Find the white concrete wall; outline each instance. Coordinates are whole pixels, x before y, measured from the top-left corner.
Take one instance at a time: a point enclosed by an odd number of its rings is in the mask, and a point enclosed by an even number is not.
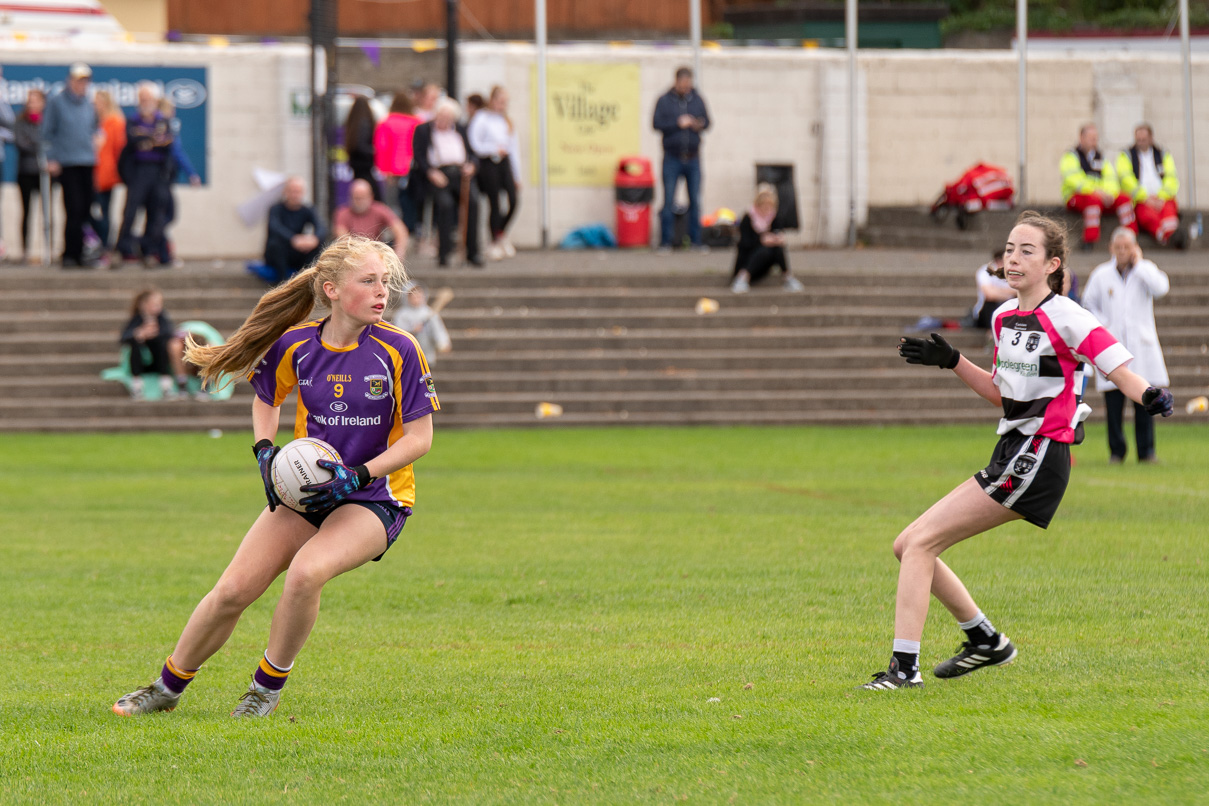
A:
[[[5,51],[5,62],[63,64],[78,60],[92,64],[207,67],[208,121],[207,143],[208,183],[203,187],[176,186],[177,220],[170,231],[179,256],[187,258],[253,256],[263,251],[264,226],[245,228],[236,214],[236,206],[258,192],[252,173],[255,168],[310,176],[310,141],[308,121],[290,121],[289,90],[309,85],[309,49],[298,45],[208,47],[195,45],[129,45],[118,50],[110,48],[83,49],[69,53],[58,50],[14,47]],[[15,184],[3,185],[2,230],[10,254],[19,251],[20,200]],[[119,189],[114,198],[114,214],[120,223],[122,195]],[[54,214],[61,227],[61,205]]]
[[[703,147],[703,209],[747,207],[755,163],[789,162],[796,166],[802,229],[795,237],[796,244],[844,244],[849,220],[848,95],[846,56],[838,51],[783,49],[734,49],[703,52],[701,86],[714,122]],[[865,51],[859,55],[856,220],[863,224],[869,206],[928,205],[948,183],[978,161],[996,163],[1017,174],[1017,60],[1012,52],[950,51]],[[1057,164],[1062,152],[1075,142],[1080,124],[1092,120],[1100,126],[1102,145],[1111,151],[1129,146],[1136,122],[1150,120],[1159,143],[1173,152],[1181,175],[1187,177],[1179,58],[1169,54],[1084,53],[1076,55],[1041,54],[1030,58],[1028,77],[1027,187],[1029,204],[1060,204]],[[641,66],[642,152],[658,161],[661,141],[648,122],[656,98],[669,87],[675,66],[692,62],[689,49],[594,46],[551,47],[550,60],[637,62]],[[467,45],[462,83],[468,93],[502,82],[512,89],[513,113],[522,142],[535,135],[530,118],[530,60],[536,57],[531,45]],[[574,226],[593,221],[613,222],[612,192],[596,188],[552,188],[551,237],[555,242]],[[514,233],[517,243],[535,245],[540,232],[537,188],[526,188]],[[1195,130],[1209,133],[1209,57],[1194,60]],[[1209,179],[1209,147],[1198,153],[1197,175]],[[1181,202],[1189,204],[1185,181]]]
[[[794,164],[802,225],[794,244],[844,244],[848,220],[848,154],[854,140],[848,131],[846,56],[838,50],[784,49],[705,50],[700,84],[714,122],[703,143],[703,211],[725,206],[743,211],[751,201],[756,163]],[[938,51],[866,51],[860,55],[857,137],[857,221],[864,222],[868,205],[925,205],[970,165],[986,160],[1016,171],[1016,59],[1008,52]],[[178,187],[179,217],[172,233],[183,257],[249,257],[263,249],[263,227],[245,228],[236,216],[236,206],[258,192],[251,173],[256,168],[310,176],[309,123],[289,117],[290,90],[308,86],[309,55],[302,46],[133,45],[119,49],[70,52],[15,47],[4,56],[10,62],[128,64],[204,66],[209,69],[209,184],[203,188]],[[1086,120],[1100,124],[1103,145],[1113,150],[1129,144],[1136,117],[1152,122],[1158,142],[1172,151],[1182,178],[1187,176],[1179,58],[1168,54],[1094,54],[1033,56],[1029,71],[1028,188],[1032,204],[1059,203],[1057,161]],[[530,83],[536,48],[526,43],[467,43],[463,48],[462,86],[467,93],[502,83],[512,91],[512,112],[526,161],[533,130]],[[617,47],[602,44],[551,47],[550,60],[637,63],[640,68],[640,150],[659,165],[660,137],[649,125],[655,100],[670,86],[675,67],[692,62],[688,48]],[[549,237],[555,243],[574,227],[593,222],[614,223],[612,188],[553,188]],[[526,183],[512,237],[518,245],[536,246],[541,237],[537,187]],[[1194,59],[1195,127],[1202,138],[1209,134],[1209,55]],[[4,186],[3,232],[11,252],[20,217],[16,186]],[[1209,146],[1198,152],[1197,175],[1209,184]],[[1186,180],[1181,201],[1188,205]],[[654,213],[663,201],[657,191]]]
[[[860,60],[869,77],[870,205],[920,205],[930,203],[943,187],[976,162],[992,162],[1017,174],[1017,59],[1008,52],[933,51],[925,52],[866,52]],[[1157,143],[1171,150],[1182,178],[1188,175],[1184,130],[1180,58],[1169,54],[1081,53],[1077,55],[1043,55],[1030,57],[1028,68],[1027,190],[1030,204],[1060,204],[1058,162],[1063,151],[1075,144],[1081,123],[1096,122],[1102,147],[1111,153],[1132,144],[1134,124],[1146,119],[1154,126]],[[1194,129],[1202,137],[1209,132],[1209,59],[1199,56],[1193,61]],[[1209,147],[1200,147],[1197,156],[1197,177],[1209,177]],[[1181,203],[1189,205],[1186,181],[1181,192]]]
[[[802,229],[799,242],[813,242],[818,229],[834,227],[835,210],[820,211],[819,198],[842,197],[844,232],[847,226],[847,168],[820,170],[820,138],[847,127],[847,112],[822,127],[825,94],[834,101],[834,79],[824,83],[823,66],[840,70],[839,79],[847,87],[843,55],[832,51],[785,49],[749,49],[741,51],[705,51],[699,84],[713,123],[703,138],[702,210],[706,213],[724,205],[741,213],[749,206],[755,187],[755,164],[794,164]],[[657,178],[662,151],[660,134],[650,126],[656,99],[671,87],[676,67],[693,63],[690,48],[614,47],[603,45],[552,46],[549,61],[637,63],[640,67],[640,96],[634,100],[641,110],[640,152],[652,159]],[[527,160],[529,139],[537,137],[532,106],[531,67],[537,50],[529,44],[473,43],[463,47],[461,83],[464,93],[487,91],[492,85],[503,84],[511,89],[511,114]],[[572,228],[595,222],[615,226],[613,189],[557,187],[551,189],[550,239],[555,244]],[[540,208],[538,187],[523,187],[519,212],[511,233],[516,244],[529,247],[540,242]],[[652,240],[659,238],[657,215],[663,196],[659,187],[652,212]],[[832,139],[846,148],[846,136]],[[827,193],[822,182],[829,181],[834,191]]]

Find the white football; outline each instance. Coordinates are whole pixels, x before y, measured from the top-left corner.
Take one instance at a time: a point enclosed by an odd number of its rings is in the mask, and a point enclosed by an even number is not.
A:
[[[272,477],[276,493],[284,505],[301,513],[307,508],[299,502],[314,493],[301,491],[302,486],[330,480],[334,474],[318,465],[319,460],[342,462],[341,457],[333,446],[317,438],[301,438],[284,445],[273,460]]]

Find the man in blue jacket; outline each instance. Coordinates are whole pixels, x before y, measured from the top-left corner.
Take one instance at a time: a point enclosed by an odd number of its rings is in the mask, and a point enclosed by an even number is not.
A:
[[[701,175],[700,158],[701,132],[708,128],[710,122],[704,101],[694,90],[692,69],[681,67],[676,71],[675,85],[656,102],[652,126],[661,132],[664,151],[662,169],[664,200],[660,216],[661,236],[659,252],[667,252],[671,249],[674,226],[673,206],[676,188],[681,176],[685,178],[689,202],[688,214],[688,236],[694,248],[702,248],[699,202]]]
[[[92,72],[88,65],[78,62],[71,65],[66,86],[48,100],[42,127],[42,135],[46,151],[48,172],[61,184],[65,210],[63,268],[85,268],[83,261],[84,225],[89,221],[94,192],[93,174],[96,161],[94,139],[98,127],[95,109],[88,93]]]

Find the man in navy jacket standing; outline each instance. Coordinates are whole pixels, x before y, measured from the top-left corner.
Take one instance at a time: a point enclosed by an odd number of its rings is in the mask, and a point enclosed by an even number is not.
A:
[[[693,88],[693,71],[686,66],[676,70],[675,85],[656,102],[652,126],[661,132],[664,152],[662,168],[664,200],[660,215],[661,237],[659,252],[665,252],[671,249],[674,226],[673,206],[676,188],[681,176],[685,178],[689,202],[688,214],[688,236],[694,248],[702,248],[699,200],[701,177],[700,156],[701,134],[710,124],[704,100]]]

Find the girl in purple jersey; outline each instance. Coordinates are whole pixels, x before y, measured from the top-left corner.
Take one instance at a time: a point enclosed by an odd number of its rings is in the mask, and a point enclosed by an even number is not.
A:
[[[1153,388],[1126,367],[1132,357],[1092,316],[1061,294],[1067,253],[1066,234],[1061,224],[1031,211],[1020,216],[1006,243],[1004,274],[1017,297],[1002,304],[994,315],[995,369],[989,373],[964,358],[937,333],[930,340],[903,338],[898,351],[908,362],[950,369],[977,394],[1004,409],[999,441],[988,467],[955,488],[906,528],[894,541],[894,553],[900,562],[893,651],[888,670],[877,674],[861,688],[885,690],[923,686],[918,666],[921,639],[931,592],[957,620],[968,637],[955,656],[933,668],[937,678],[957,677],[978,669],[1010,662],[1018,654],[1014,645],[991,625],[958,577],[938,556],[951,545],[1021,517],[1045,529],[1061,500],[1071,471],[1069,448],[1083,413],[1078,406],[1083,361],[1094,363],[1128,396],[1154,414],[1171,415],[1174,403],[1169,390]]]
[[[226,643],[244,610],[261,596],[281,573],[286,574],[283,592],[273,615],[267,649],[232,716],[266,716],[276,708],[283,685],[317,618],[321,591],[328,580],[380,557],[399,534],[415,497],[410,465],[430,450],[433,412],[439,408],[424,358],[413,339],[382,320],[391,292],[399,293],[407,278],[402,264],[388,245],[350,235],[326,248],[314,265],[264,295],[249,318],[225,346],[188,346],[186,359],[200,368],[203,381],[211,382],[228,373],[254,373],[253,425],[256,454],[268,501],[213,589],[198,604],[156,681],[120,698],[112,709],[121,716],[173,710],[200,666]],[[306,514],[280,506],[270,476],[282,398],[296,385],[302,398],[311,393],[345,396],[373,416],[358,416],[353,429],[330,428],[322,433],[349,464],[328,463],[333,479],[312,486]],[[361,379],[361,363],[388,361],[394,369],[367,378],[364,390],[342,382],[315,392],[316,377],[305,375],[310,360],[328,377]],[[305,435],[316,420],[312,407],[300,404],[295,436]],[[300,324],[316,304],[330,308],[330,316],[315,322]],[[281,357],[268,373],[259,373],[271,356]],[[298,349],[282,351],[282,342],[304,346],[305,360]]]

